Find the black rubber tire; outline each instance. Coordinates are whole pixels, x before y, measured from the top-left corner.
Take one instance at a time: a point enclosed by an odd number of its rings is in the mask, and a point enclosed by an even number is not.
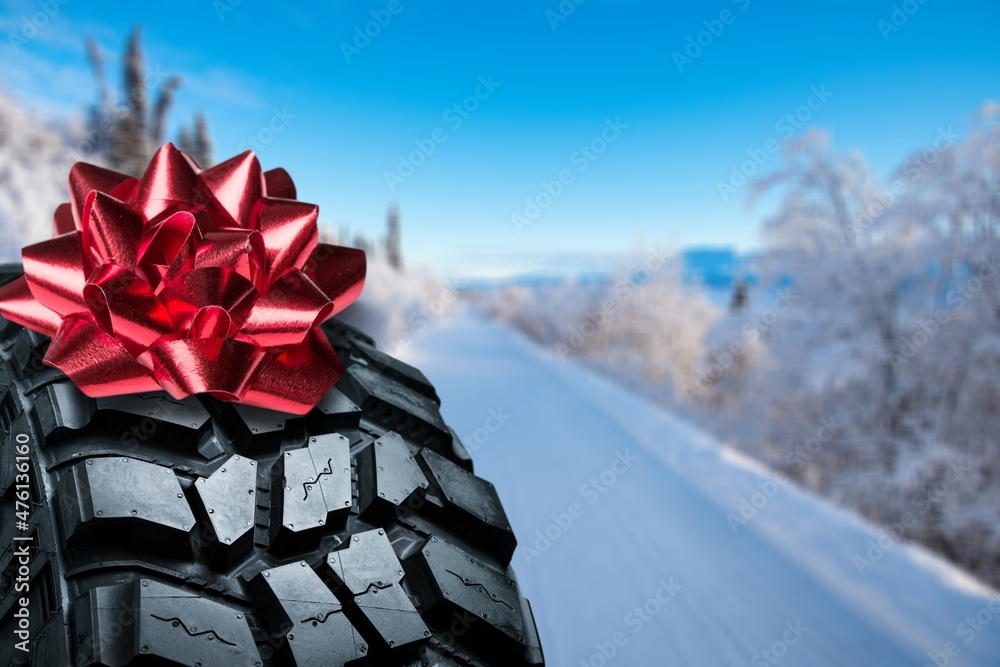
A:
[[[317,408],[303,418],[199,397],[176,401],[163,392],[101,399],[86,398],[61,372],[40,362],[50,339],[0,318],[0,570],[0,665],[187,665],[192,667],[376,665],[380,666],[543,665],[543,657],[531,611],[509,564],[516,542],[493,485],[472,473],[472,462],[456,435],[443,423],[435,390],[420,371],[377,350],[370,337],[335,321],[324,328],[347,368],[345,376]],[[30,635],[27,654],[16,646],[24,613]],[[0,266],[0,284],[20,275],[20,266]]]

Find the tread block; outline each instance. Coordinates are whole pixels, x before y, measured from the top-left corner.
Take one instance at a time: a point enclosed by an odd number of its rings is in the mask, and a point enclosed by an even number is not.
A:
[[[525,652],[525,661],[531,665],[544,665],[544,656],[533,613],[529,600],[525,597],[521,596],[521,611],[526,633],[524,642],[528,648]]]
[[[463,529],[475,543],[485,546],[505,565],[509,564],[516,547],[516,540],[494,485],[429,449],[420,451],[420,457],[430,478],[441,490],[448,519]]]
[[[9,489],[13,493],[17,473],[17,450],[16,433],[28,433],[28,415],[24,413],[14,394],[10,392],[5,392],[0,402],[0,418],[3,428],[0,432],[0,498],[5,497]],[[6,545],[10,543],[5,541],[0,543]],[[28,449],[33,448],[35,444],[31,444]],[[37,472],[30,478],[34,479]]]
[[[23,380],[23,388],[26,393],[34,392],[39,388],[52,382],[67,379],[62,371],[57,368],[45,364],[44,360],[51,338],[29,329],[20,328],[15,330],[15,336],[24,339],[27,344],[28,354],[26,358],[19,359],[14,358],[15,362],[20,361],[17,371]],[[16,354],[21,354],[22,347],[18,345]]]
[[[281,528],[294,533],[299,533],[321,527],[332,521],[346,521],[352,505],[352,492],[350,468],[350,443],[344,436],[334,433],[311,437],[306,447],[285,452],[280,460],[283,484],[278,487],[281,503]]]
[[[421,495],[428,486],[428,482],[418,463],[405,442],[395,433],[389,432],[365,447],[356,457],[359,483],[359,511],[364,514],[372,505],[375,513],[390,517],[395,516],[395,509],[400,506]]]
[[[227,421],[231,427],[234,441],[240,447],[250,449],[259,449],[276,448],[280,445],[289,421],[293,420],[294,416],[282,412],[236,403],[224,403],[221,408],[228,418]]]
[[[441,416],[436,402],[377,370],[360,364],[354,364],[348,368],[338,387],[353,401],[364,410],[366,418],[374,421],[412,441],[450,453],[452,445],[451,435]]]
[[[106,525],[123,520],[156,532],[174,534],[189,532],[195,524],[195,518],[174,472],[169,468],[127,457],[103,457],[88,459],[69,468],[59,481],[59,495],[66,500],[59,503],[64,532],[71,540],[79,533],[93,526]]]
[[[50,439],[63,429],[77,430],[86,427],[90,422],[94,413],[94,401],[85,395],[68,379],[45,385],[32,399],[40,428],[46,440]]]
[[[373,345],[368,345],[361,343],[356,347],[367,358],[368,363],[407,387],[416,391],[440,406],[440,399],[434,388],[423,372],[412,366],[383,352]]]
[[[423,565],[430,584],[430,605],[435,605],[445,601],[481,619],[484,625],[488,624],[523,646],[527,640],[522,616],[521,597],[514,581],[461,549],[438,538],[432,538],[414,558]]]
[[[243,665],[259,667],[263,664],[248,625],[243,614],[220,603],[198,596],[192,592],[151,580],[144,579],[93,588],[76,599],[73,604],[76,632],[80,648],[77,664],[87,665],[98,664],[113,667],[128,665],[138,658],[152,662],[158,658],[167,663],[190,666],[229,665]]]
[[[365,658],[369,647],[344,613],[342,605],[304,560],[260,572],[249,582],[256,596],[265,605],[260,612],[275,638],[283,638],[296,667],[337,667],[355,664]]]
[[[32,638],[31,647],[31,659],[37,665],[72,665],[66,640],[66,628],[61,614],[52,614],[45,620],[41,622],[41,626]]]
[[[20,597],[15,587],[15,579],[24,576],[22,559],[24,555],[23,550],[27,547],[28,552],[27,579],[29,583],[30,618],[44,617],[40,602],[45,596],[43,592],[44,587],[39,575],[50,562],[51,555],[33,546],[38,543],[39,535],[38,527],[32,525],[27,533],[18,531],[17,536],[31,538],[30,542],[13,542],[14,530],[12,524],[10,528],[0,528],[0,538],[5,539],[8,546],[0,550],[0,619],[9,618]]]
[[[189,397],[182,400],[175,399],[164,392],[146,392],[148,393],[96,398],[97,414],[101,432],[120,433],[119,444],[123,452],[136,453],[151,445],[174,451],[182,451],[186,454],[193,454],[196,450],[205,454],[212,454],[212,417],[196,397]]]
[[[153,417],[157,420],[184,429],[193,429],[198,432],[210,422],[211,416],[201,403],[193,396],[180,400],[174,398],[163,392],[152,392],[141,394],[131,394],[97,398],[98,409],[110,410],[142,417]]]
[[[9,384],[0,384],[0,431],[7,433],[11,432],[11,427],[15,419],[20,415],[23,410],[20,404],[16,393]]]
[[[334,386],[307,416],[307,422],[312,432],[328,432],[340,429],[356,428],[360,425],[361,409],[338,389]]]
[[[449,427],[449,430],[452,436],[452,452],[456,463],[470,472],[475,472],[474,467],[474,463],[468,450],[462,442],[460,438],[453,428]]]
[[[256,506],[257,467],[253,460],[234,454],[228,459],[209,478],[200,478],[194,486],[195,491],[206,509],[209,521],[219,542],[227,545],[236,543],[245,536],[252,537]]]
[[[375,341],[369,336],[360,330],[344,322],[339,317],[335,317],[323,324],[321,327],[334,348],[339,352],[351,346],[360,344],[375,345]],[[353,308],[353,305],[347,308]]]
[[[421,667],[484,667],[481,663],[472,659],[465,655],[457,654],[454,647],[444,645],[435,639],[431,641],[431,645],[421,648],[419,656],[421,660]]]
[[[405,574],[384,530],[379,529],[355,534],[344,548],[330,553],[326,560],[324,572],[330,575],[342,600],[350,594],[366,628],[377,634],[384,645],[393,648],[430,638],[430,632],[400,583]]]
[[[5,333],[10,333],[11,337],[9,346],[5,353],[6,357],[10,359],[12,370],[22,379],[29,377],[33,374],[47,368],[42,362],[43,354],[37,349],[39,345],[44,344],[32,331],[18,325],[13,325],[14,329],[8,329]]]

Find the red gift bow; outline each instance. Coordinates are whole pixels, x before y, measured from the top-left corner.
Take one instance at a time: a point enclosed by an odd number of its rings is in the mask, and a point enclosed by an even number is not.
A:
[[[0,288],[0,315],[53,338],[43,361],[62,370],[87,396],[96,397],[164,389],[176,399],[203,392],[223,400],[299,414],[307,413],[343,375],[345,369],[318,325],[356,300],[365,282],[366,262],[363,251],[318,242],[317,206],[295,200],[295,185],[283,168],[264,172],[250,150],[204,171],[191,157],[168,144],[160,148],[140,179],[82,162],[74,165],[69,176],[70,203],[59,206],[54,215],[54,238],[23,248],[24,276]]]

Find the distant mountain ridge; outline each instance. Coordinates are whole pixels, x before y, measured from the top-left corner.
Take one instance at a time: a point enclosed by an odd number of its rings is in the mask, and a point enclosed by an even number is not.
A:
[[[748,263],[755,255],[738,253],[734,248],[721,246],[693,246],[679,251],[682,262],[681,278],[684,284],[700,284],[711,290],[722,290],[731,288],[734,281],[741,277],[751,284],[755,282],[755,276],[750,273]],[[617,278],[618,274],[612,269],[599,269],[575,273],[535,271],[498,279],[478,278],[469,278],[457,281],[459,288],[469,291],[477,291],[515,286],[528,287],[555,286],[571,279],[582,285],[605,285]],[[602,259],[601,264],[608,263]]]

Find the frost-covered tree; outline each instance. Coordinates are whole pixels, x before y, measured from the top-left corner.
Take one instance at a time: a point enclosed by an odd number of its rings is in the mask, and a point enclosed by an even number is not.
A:
[[[66,185],[62,177],[69,147],[81,139],[72,126],[59,129],[51,127],[20,106],[0,89],[0,261],[20,261],[21,246],[48,238],[52,232],[52,216],[57,206],[66,199]]]
[[[489,316],[510,323],[566,361],[582,361],[618,378],[668,404],[680,404],[696,381],[709,330],[720,314],[696,285],[684,283],[682,256],[652,248],[637,250],[621,258],[607,281],[591,281],[569,278],[538,286],[512,285],[501,290],[475,294],[472,298],[476,307]]]
[[[762,336],[763,352],[753,364],[723,378],[713,389],[723,393],[722,412],[706,413],[705,425],[765,461],[785,469],[802,483],[851,505],[876,521],[895,521],[906,510],[918,517],[909,538],[919,540],[995,583],[1000,581],[1000,528],[982,518],[983,499],[1000,497],[1000,250],[997,234],[999,137],[996,105],[985,105],[965,137],[942,128],[926,147],[912,153],[884,179],[879,179],[858,154],[834,151],[824,136],[813,132],[787,145],[782,168],[758,181],[750,196],[777,189],[781,200],[762,225],[765,251],[753,266],[765,286],[788,286],[798,297],[794,315],[781,319]],[[958,460],[969,465],[961,480],[924,512],[914,501]],[[836,437],[805,460],[788,454],[813,437],[820,419],[833,417],[842,424]]]
[[[860,153],[842,153],[830,147],[828,135],[814,131],[784,146],[784,167],[756,182],[750,191],[751,202],[762,193],[779,188],[783,195],[776,211],[764,219],[762,231],[768,255],[761,265],[773,280],[782,275],[791,276],[802,307],[824,320],[827,327],[843,329],[856,340],[877,340],[867,362],[880,386],[874,388],[877,399],[873,406],[891,434],[898,428],[900,419],[895,371],[890,359],[900,348],[899,311],[902,285],[913,277],[915,252],[911,239],[914,235],[886,230],[887,212],[893,204]],[[898,221],[893,229],[905,227]]]
[[[399,209],[397,205],[393,204],[389,210],[387,221],[387,230],[385,242],[386,258],[391,267],[398,270],[402,268],[401,232],[400,225]]]
[[[122,61],[122,83],[120,97],[113,99],[105,78],[105,57],[95,42],[89,39],[86,44],[87,53],[94,75],[97,88],[97,101],[88,114],[88,132],[90,152],[95,155],[82,156],[95,161],[103,161],[116,170],[137,175],[143,172],[155,151],[165,140],[167,114],[174,101],[175,92],[181,85],[180,77],[170,76],[159,83],[152,109],[148,105],[151,83],[142,52],[141,32],[137,26],[130,34]],[[183,127],[177,143],[193,155],[203,166],[211,166],[211,144],[204,115],[197,114],[191,131]]]
[[[208,129],[207,121],[203,113],[199,113],[195,115],[193,141],[194,145],[192,155],[201,166],[206,168],[212,166],[212,148],[213,146]]]

